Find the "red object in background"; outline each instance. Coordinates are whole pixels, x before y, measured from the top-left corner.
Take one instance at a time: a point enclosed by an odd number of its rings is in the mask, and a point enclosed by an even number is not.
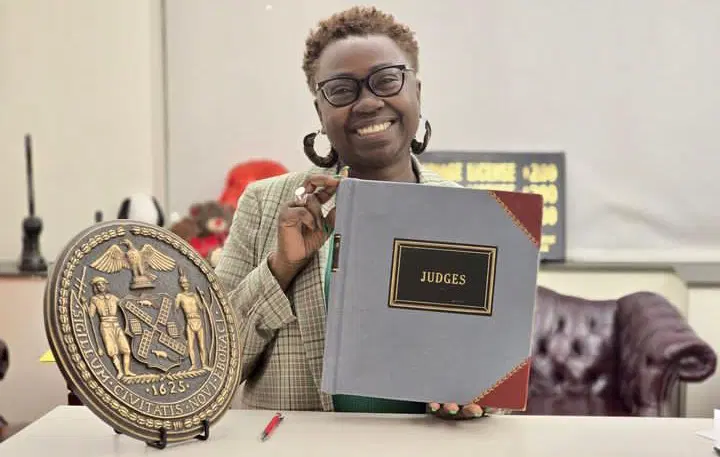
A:
[[[227,176],[224,190],[218,200],[222,203],[230,206],[236,208],[238,199],[244,191],[248,184],[255,181],[287,173],[289,171],[281,164],[274,161],[263,159],[257,159],[244,162],[237,165],[231,169]]]
[[[219,247],[222,247],[227,236],[226,232],[213,234],[201,237],[194,237],[189,240],[191,245],[202,257],[207,258],[210,252]]]

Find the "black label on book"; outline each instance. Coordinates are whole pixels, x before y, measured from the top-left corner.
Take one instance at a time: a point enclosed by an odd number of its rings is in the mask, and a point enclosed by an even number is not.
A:
[[[487,315],[492,315],[497,252],[497,247],[489,246],[401,239],[394,240],[390,285],[389,306],[393,307]]]

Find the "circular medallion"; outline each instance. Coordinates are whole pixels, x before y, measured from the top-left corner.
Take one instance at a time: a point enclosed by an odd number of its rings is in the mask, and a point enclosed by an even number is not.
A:
[[[220,419],[229,406],[239,379],[239,350],[235,315],[210,265],[183,240],[168,230],[137,221],[119,220],[96,224],[76,236],[59,255],[48,280],[45,299],[45,327],[50,346],[59,367],[74,392],[87,407],[118,432],[145,441],[157,441],[163,428],[168,443],[182,441],[202,434],[204,427]]]

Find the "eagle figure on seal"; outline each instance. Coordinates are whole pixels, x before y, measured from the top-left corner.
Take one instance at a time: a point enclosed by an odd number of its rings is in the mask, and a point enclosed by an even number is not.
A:
[[[153,281],[158,277],[146,270],[153,269],[159,271],[172,271],[175,267],[175,262],[172,258],[158,250],[149,244],[145,244],[142,248],[138,250],[129,239],[124,239],[121,243],[112,245],[99,257],[95,261],[91,263],[91,267],[106,273],[114,273],[128,268],[132,274],[132,280],[130,285],[130,289],[153,288]],[[126,245],[127,250],[123,251],[119,244]]]

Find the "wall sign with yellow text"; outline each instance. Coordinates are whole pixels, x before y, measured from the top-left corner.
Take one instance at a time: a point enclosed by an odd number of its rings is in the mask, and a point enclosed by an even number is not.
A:
[[[542,260],[564,261],[566,248],[565,231],[565,154],[561,152],[552,153],[512,152],[427,151],[418,157],[423,166],[435,172],[446,179],[459,183],[465,187],[484,189],[534,193],[543,195],[544,204],[542,236],[540,254]]]

